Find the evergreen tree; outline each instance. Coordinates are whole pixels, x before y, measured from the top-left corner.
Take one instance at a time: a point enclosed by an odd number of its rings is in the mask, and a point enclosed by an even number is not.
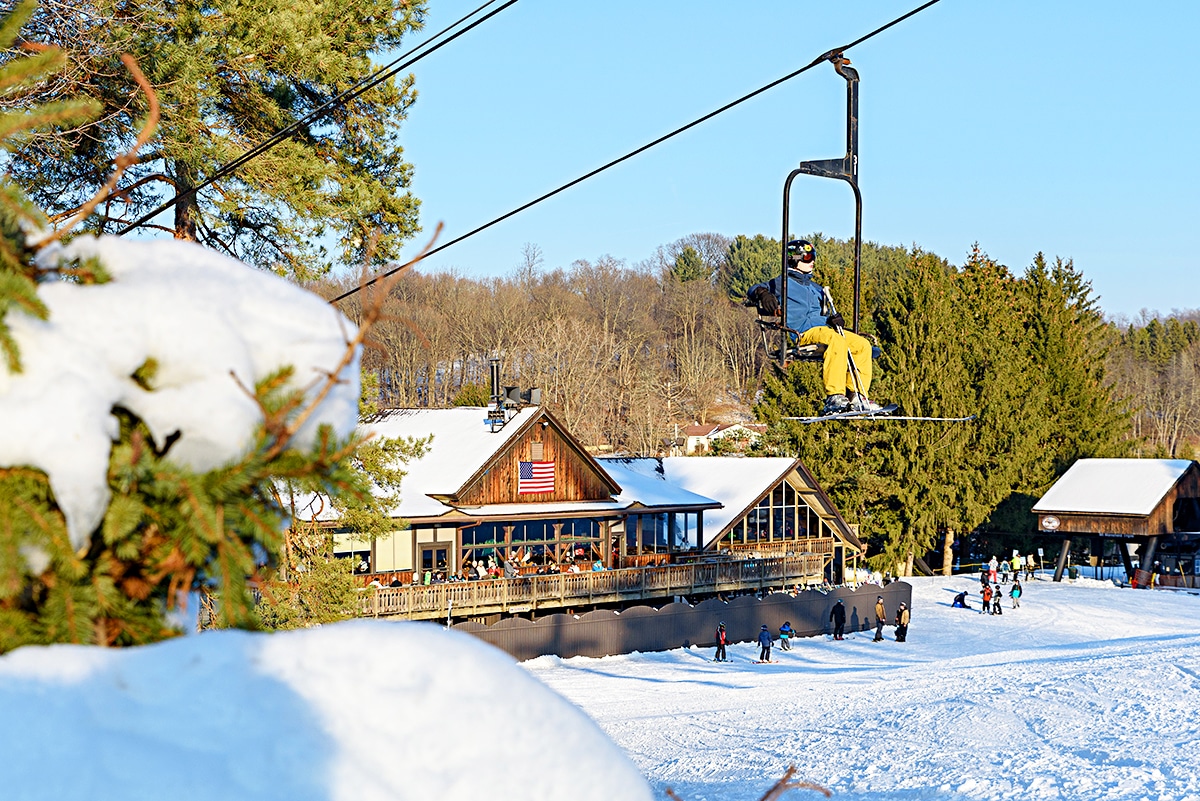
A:
[[[337,4],[247,3],[236,0],[156,0],[132,5],[116,0],[85,0],[40,12],[34,30],[74,52],[76,69],[9,99],[9,110],[31,100],[83,95],[102,103],[103,113],[96,122],[76,128],[70,135],[31,139],[10,161],[13,178],[58,222],[94,194],[104,182],[116,155],[129,149],[143,111],[114,55],[125,51],[135,56],[162,101],[161,135],[86,226],[111,233],[175,195],[187,195],[167,214],[145,224],[146,230],[168,230],[177,238],[196,240],[255,265],[304,278],[338,262],[353,264],[392,259],[417,228],[417,202],[407,191],[411,174],[398,143],[399,126],[415,97],[411,79],[385,81],[316,120],[305,124],[276,146],[203,190],[197,187],[216,170],[299,120],[373,72],[372,54],[397,47],[403,35],[422,24],[425,3],[363,0]],[[337,241],[337,253],[329,255],[321,242]]]
[[[750,287],[780,274],[781,266],[781,246],[779,242],[760,234],[751,237],[740,235],[736,236],[728,248],[718,281],[720,288],[735,302],[743,302]]]
[[[670,271],[670,275],[673,280],[683,283],[694,281],[708,281],[710,277],[701,256],[697,250],[689,245],[684,248],[675,259]]]
[[[1079,458],[1123,455],[1125,451],[1120,439],[1128,429],[1128,416],[1115,396],[1105,368],[1112,338],[1092,294],[1092,287],[1070,261],[1058,259],[1050,265],[1039,252],[1020,283],[1031,304],[1026,330],[1048,394],[1047,415],[1051,422],[1050,435],[1043,451],[1049,459],[1040,467],[1041,475],[1031,476],[1033,483],[1030,489],[1045,488]]]

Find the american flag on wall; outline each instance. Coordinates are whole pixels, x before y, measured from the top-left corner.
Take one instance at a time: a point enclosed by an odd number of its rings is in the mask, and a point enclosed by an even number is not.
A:
[[[551,461],[521,461],[519,465],[518,494],[545,493],[555,492],[555,462]]]

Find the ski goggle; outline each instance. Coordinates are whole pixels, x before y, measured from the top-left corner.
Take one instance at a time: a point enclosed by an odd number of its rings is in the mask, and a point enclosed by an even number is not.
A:
[[[815,250],[813,246],[807,242],[802,245],[789,249],[789,255],[791,258],[798,259],[803,262],[810,263],[815,260]]]

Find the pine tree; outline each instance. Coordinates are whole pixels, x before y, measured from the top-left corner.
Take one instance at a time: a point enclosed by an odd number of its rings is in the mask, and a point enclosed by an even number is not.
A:
[[[779,241],[758,234],[753,237],[738,235],[730,245],[720,272],[718,283],[727,296],[736,302],[743,302],[750,287],[778,275],[781,268],[781,247]]]
[[[159,138],[85,226],[93,230],[113,233],[177,194],[184,197],[173,209],[144,224],[146,230],[168,230],[177,238],[196,240],[254,265],[305,278],[337,263],[359,265],[369,257],[380,263],[393,258],[417,229],[417,202],[407,191],[412,173],[398,144],[399,127],[415,97],[411,77],[385,81],[297,130],[273,148],[210,186],[198,187],[218,169],[309,114],[374,71],[373,54],[397,47],[403,35],[422,24],[425,3],[360,0],[340,4],[250,3],[232,0],[210,2],[154,0],[133,5],[115,0],[83,0],[39,13],[34,28],[46,39],[63,42],[75,54],[76,68],[13,99],[9,109],[29,100],[84,94],[103,104],[100,119],[64,135],[34,138],[10,160],[14,180],[59,222],[100,188],[117,153],[128,150],[144,110],[114,57],[123,51],[136,57],[161,100],[163,119]],[[320,243],[337,242],[333,256]]]
[[[1048,488],[1049,484],[1079,458],[1123,455],[1127,451],[1121,440],[1128,429],[1128,415],[1122,408],[1106,375],[1106,362],[1113,338],[1093,297],[1091,286],[1075,268],[1072,262],[1059,259],[1049,265],[1039,252],[1020,283],[1031,303],[1027,332],[1049,396],[1046,413],[1051,422],[1051,433],[1043,451],[1046,457],[1040,476],[1032,477],[1032,489]]]

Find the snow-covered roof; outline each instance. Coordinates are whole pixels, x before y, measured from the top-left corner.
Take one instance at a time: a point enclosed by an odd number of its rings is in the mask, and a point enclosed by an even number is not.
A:
[[[663,468],[663,460],[656,458],[603,457],[597,460],[610,477],[620,485],[623,491],[616,498],[622,509],[636,503],[646,507],[661,507],[699,505],[714,506],[719,502],[712,498],[692,491],[669,479]]]
[[[1033,512],[1047,512],[1128,515],[1149,515],[1193,463],[1187,460],[1143,459],[1097,459],[1077,460],[1033,507]]]
[[[695,493],[711,498],[721,503],[723,508],[706,513],[704,518],[706,539],[712,539],[731,522],[738,517],[766,491],[784,477],[794,466],[795,460],[788,457],[767,457],[716,456],[712,457],[669,457],[662,460],[668,481]]]
[[[407,518],[440,516],[453,509],[429,495],[453,495],[502,448],[510,442],[523,425],[539,412],[539,407],[527,407],[516,411],[508,423],[494,433],[486,418],[488,409],[479,407],[456,407],[448,409],[395,409],[382,412],[360,426],[360,430],[384,437],[434,437],[424,457],[407,463],[407,473],[401,482],[401,502],[393,511],[394,515]]]
[[[711,541],[731,522],[738,517],[765,492],[785,476],[795,466],[795,460],[787,457],[729,457],[605,458],[597,460],[627,491],[621,495],[653,497],[652,492],[671,493],[680,498],[686,495],[721,504],[722,508],[706,510],[704,516],[706,540]],[[641,475],[643,484],[635,484]],[[647,477],[652,483],[644,483]]]

